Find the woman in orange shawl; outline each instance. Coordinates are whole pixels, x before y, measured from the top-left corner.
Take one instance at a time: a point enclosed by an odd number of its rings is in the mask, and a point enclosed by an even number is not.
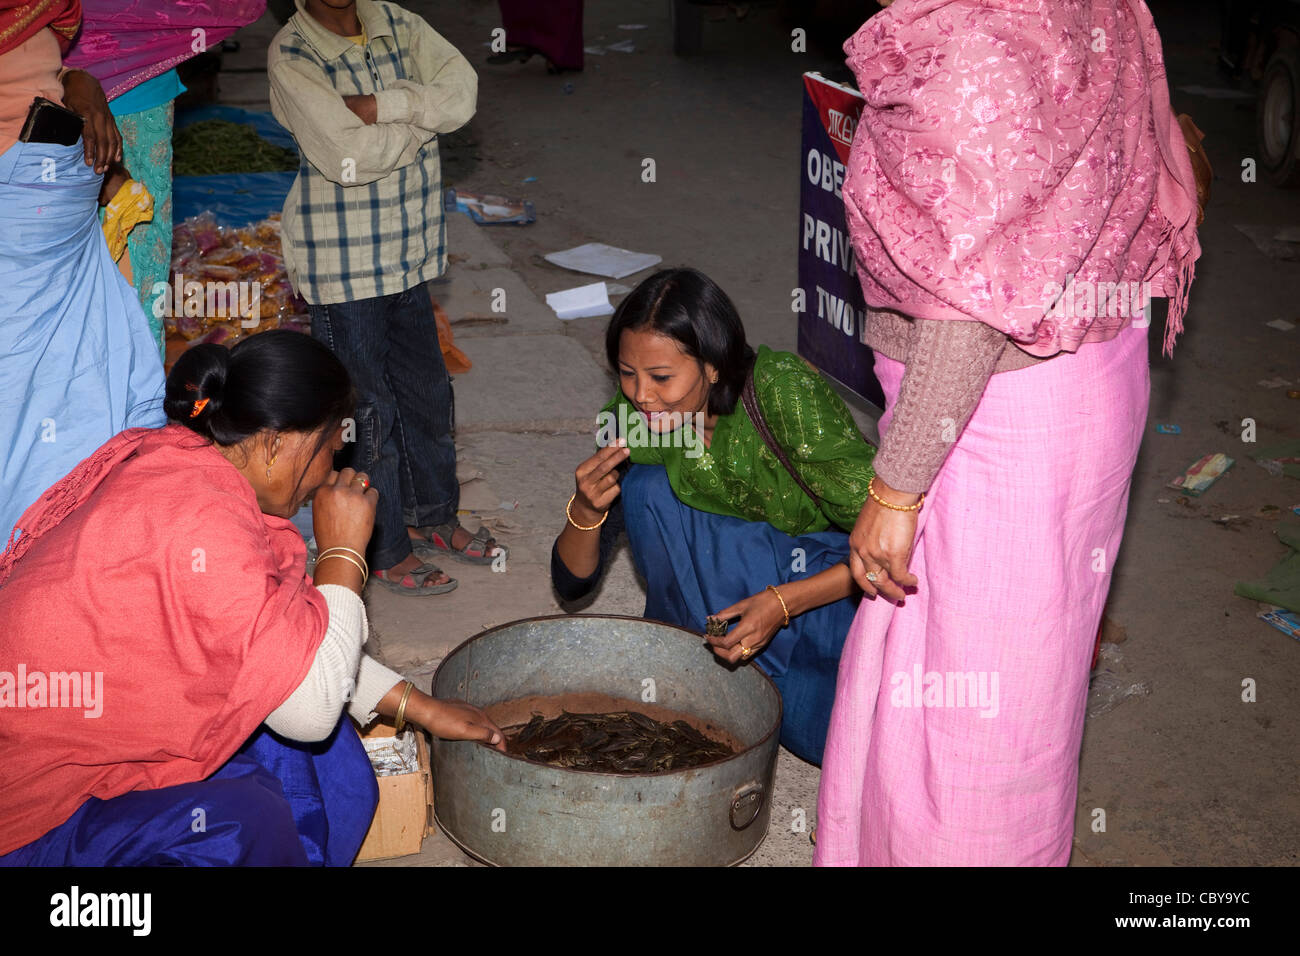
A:
[[[167,383],[167,427],[130,429],[117,435],[46,492],[22,517],[24,532],[0,557],[0,820],[0,865],[350,864],[373,816],[378,788],[357,734],[340,719],[344,707],[364,724],[379,714],[400,716],[441,736],[501,744],[500,731],[467,703],[434,700],[360,652],[369,631],[360,593],[377,494],[364,475],[330,469],[353,398],[348,374],[328,348],[300,333],[273,331],[247,339],[229,352],[219,346],[197,346],[181,357]],[[306,546],[289,518],[310,495],[320,556],[314,580],[305,573]]]

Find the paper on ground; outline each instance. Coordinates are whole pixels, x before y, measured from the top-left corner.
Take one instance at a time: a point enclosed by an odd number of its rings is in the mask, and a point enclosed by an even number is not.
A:
[[[659,264],[662,260],[662,256],[634,252],[600,243],[589,243],[570,249],[545,255],[547,261],[570,270],[620,279]]]
[[[546,295],[546,302],[556,313],[557,317],[564,320],[611,315],[615,311],[609,300],[605,282],[599,282]]]

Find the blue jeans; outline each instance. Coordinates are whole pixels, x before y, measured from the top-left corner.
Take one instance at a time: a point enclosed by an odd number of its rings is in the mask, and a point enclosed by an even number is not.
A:
[[[308,306],[313,336],[331,348],[347,368],[358,394],[356,441],[344,450],[341,465],[366,472],[380,496],[368,561],[375,570],[393,567],[412,553],[407,527],[455,523],[459,500],[453,433],[454,410],[452,388],[437,336],[435,316],[426,286],[420,284],[404,292],[346,303]]]

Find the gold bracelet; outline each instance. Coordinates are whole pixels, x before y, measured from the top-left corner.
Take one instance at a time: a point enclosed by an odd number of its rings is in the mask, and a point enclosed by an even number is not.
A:
[[[407,681],[405,690],[403,694],[395,715],[395,733],[401,733],[405,725],[405,711],[410,694],[414,687],[413,682]]]
[[[790,617],[787,605],[778,589],[772,585],[768,585],[766,589],[773,592],[778,598],[781,604],[785,616],[785,620],[782,626],[784,627],[788,627],[790,622]]]
[[[882,506],[888,509],[897,511],[908,512],[919,511],[925,501],[926,493],[921,493],[920,499],[915,504],[908,506],[900,506],[884,501],[874,490],[874,476],[869,480],[868,487],[868,491],[870,498]]]
[[[566,505],[566,516],[569,523],[575,528],[582,531],[588,531],[598,529],[606,520],[609,514],[608,509],[596,524],[589,526],[583,526],[576,523],[571,515],[571,506],[576,498],[576,491],[571,497]]]
[[[363,569],[363,575],[368,578],[369,574],[368,568],[368,564],[365,559],[364,555],[352,549],[341,546],[335,546],[322,550],[318,555],[317,560],[324,556],[336,551],[341,551],[353,555],[362,563]]]
[[[331,553],[319,555],[317,559],[316,566],[318,567],[321,560],[332,558],[345,560],[353,564],[362,573],[363,579],[362,584],[364,585],[368,577],[366,568],[357,560],[346,554],[339,554]]]

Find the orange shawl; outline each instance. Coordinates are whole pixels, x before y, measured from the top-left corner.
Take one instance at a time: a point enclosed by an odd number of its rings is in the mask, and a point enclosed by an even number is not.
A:
[[[29,843],[64,821],[90,796],[107,799],[135,790],[159,788],[204,779],[223,765],[305,678],[329,622],[325,601],[305,573],[306,547],[290,520],[264,515],[248,482],[215,448],[179,425],[131,429],[116,435],[38,499],[22,516],[23,533],[0,557],[0,797],[0,855]]]

